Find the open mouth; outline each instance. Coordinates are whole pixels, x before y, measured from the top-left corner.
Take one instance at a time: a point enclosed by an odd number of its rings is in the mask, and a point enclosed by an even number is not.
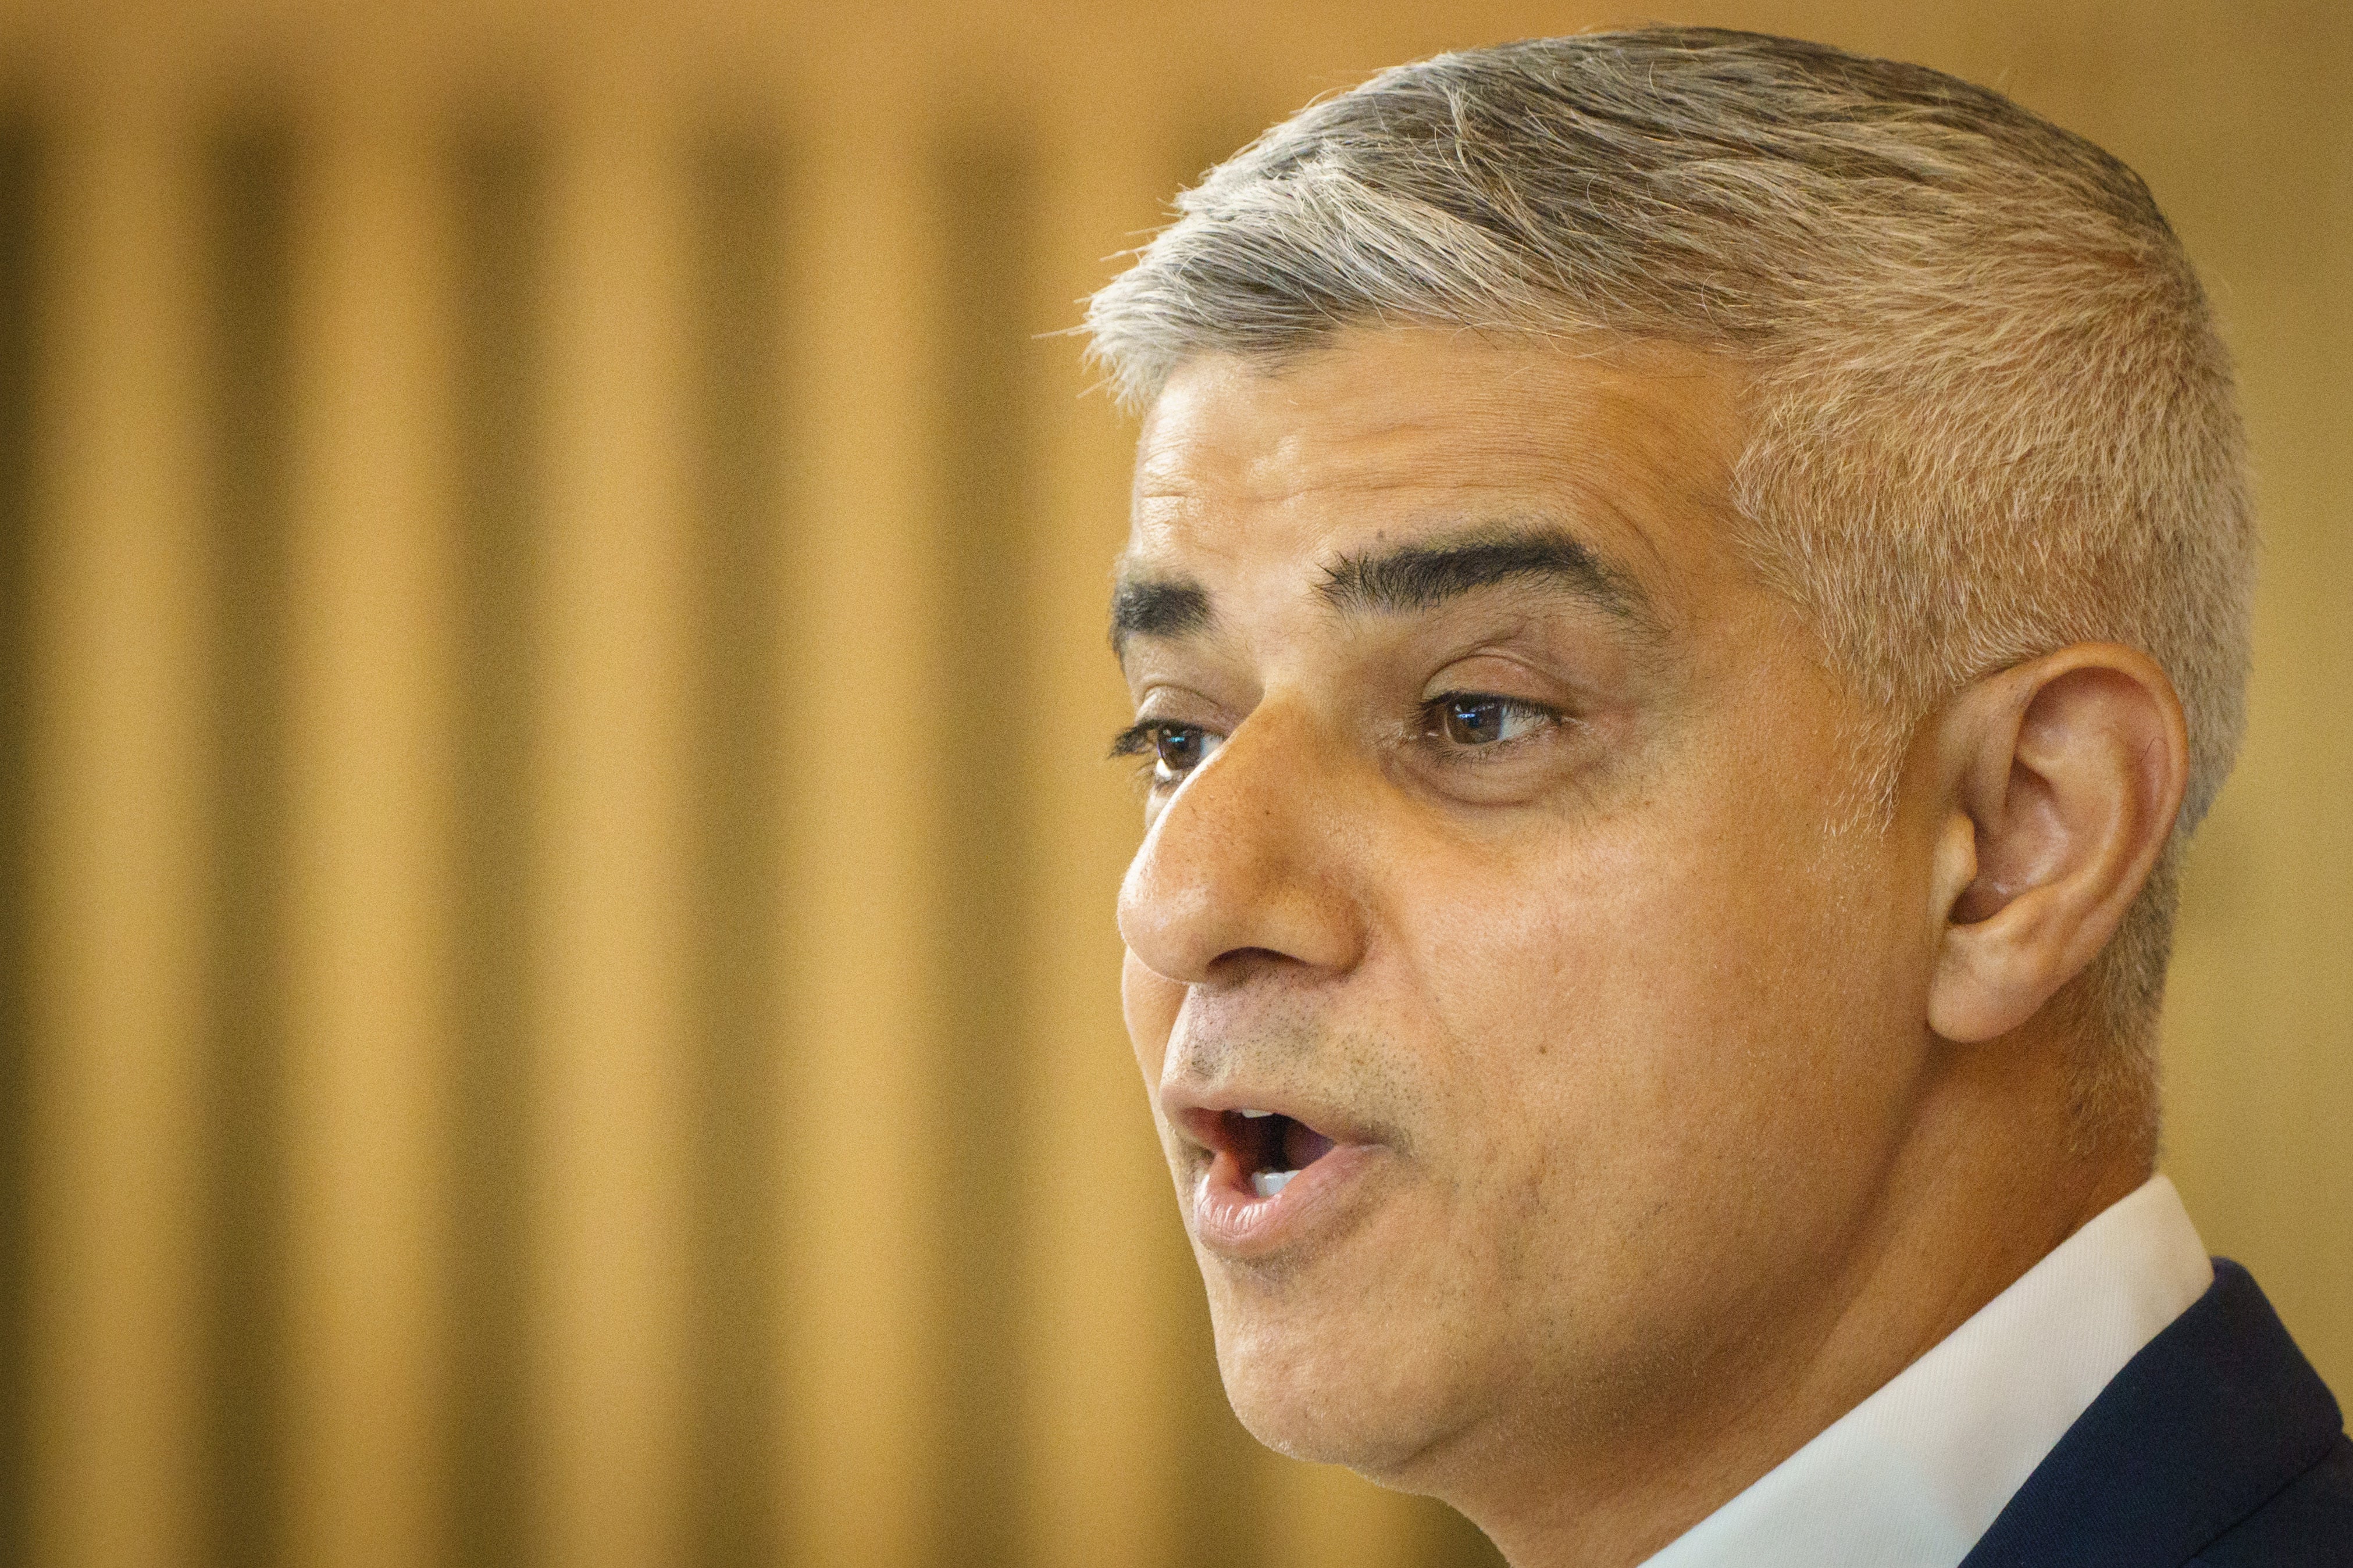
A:
[[[1189,1184],[1188,1227],[1204,1251],[1237,1264],[1263,1259],[1333,1239],[1359,1219],[1381,1192],[1378,1175],[1393,1158],[1389,1136],[1377,1127],[1344,1125],[1335,1109],[1325,1131],[1282,1111],[1250,1107],[1225,1109],[1194,1106],[1175,1110],[1185,1141],[1195,1152],[1179,1175]],[[1206,1151],[1207,1167],[1195,1163]]]
[[[1219,1113],[1220,1140],[1253,1194],[1261,1200],[1274,1197],[1301,1172],[1335,1148],[1334,1141],[1292,1117],[1265,1110],[1246,1109]]]

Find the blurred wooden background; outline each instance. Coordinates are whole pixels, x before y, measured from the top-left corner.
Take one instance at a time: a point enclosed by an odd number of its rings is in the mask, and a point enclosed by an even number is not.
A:
[[[1087,384],[1065,327],[1179,184],[1305,98],[1421,53],[1609,20],[1588,3],[902,4],[6,3],[0,18],[0,1565],[459,1565],[1437,1564],[1492,1560],[1444,1510],[1259,1452],[1224,1413],[1195,1281],[1118,1022],[1111,900],[1138,812],[1102,743],[1124,715],[1100,629],[1131,433]],[[2209,276],[2242,360],[2268,533],[2250,751],[2193,860],[2169,1026],[2170,1168],[2213,1246],[2250,1263],[2340,1392],[2353,1377],[2353,10],[2340,5],[1992,0],[1966,7],[1758,1],[1651,11],[1820,37],[1983,79],[2113,148],[2146,174]]]

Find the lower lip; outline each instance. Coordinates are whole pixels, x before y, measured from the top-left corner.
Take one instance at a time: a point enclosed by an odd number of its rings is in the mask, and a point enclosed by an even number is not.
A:
[[[1261,1258],[1297,1243],[1335,1218],[1382,1151],[1376,1144],[1338,1144],[1302,1169],[1273,1196],[1260,1198],[1249,1184],[1249,1178],[1229,1157],[1219,1156],[1202,1175],[1195,1191],[1192,1218],[1196,1237],[1207,1249],[1232,1258]]]

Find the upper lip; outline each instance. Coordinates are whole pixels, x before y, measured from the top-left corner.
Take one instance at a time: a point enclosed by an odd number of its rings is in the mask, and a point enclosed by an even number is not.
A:
[[[1377,1131],[1356,1122],[1335,1108],[1303,1103],[1296,1097],[1278,1091],[1254,1096],[1249,1089],[1226,1086],[1212,1091],[1177,1084],[1164,1088],[1158,1099],[1168,1123],[1186,1140],[1213,1153],[1234,1152],[1225,1118],[1242,1110],[1261,1110],[1289,1118],[1338,1144],[1365,1144],[1384,1142]]]

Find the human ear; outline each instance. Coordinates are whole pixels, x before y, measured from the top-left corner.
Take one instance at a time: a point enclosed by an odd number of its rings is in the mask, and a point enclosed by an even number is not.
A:
[[[1937,719],[1936,739],[1945,821],[1933,858],[1932,895],[1938,941],[1928,995],[1928,1023],[1937,1035],[1958,1043],[1989,1040],[2023,1025],[2104,948],[2165,850],[2186,788],[2188,751],[2182,706],[2168,677],[2146,654],[2114,644],[2081,644],[1989,676],[1964,689]]]

